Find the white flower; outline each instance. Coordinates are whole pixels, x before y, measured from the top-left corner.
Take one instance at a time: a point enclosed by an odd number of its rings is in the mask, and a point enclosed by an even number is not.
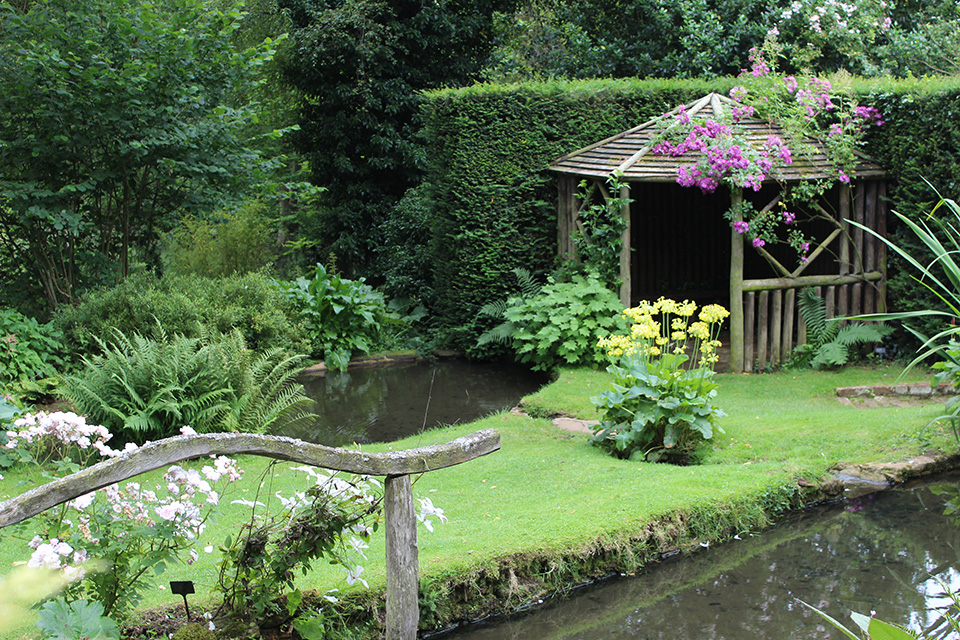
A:
[[[368,549],[369,545],[362,540],[355,537],[351,537],[349,541],[349,545],[354,551],[365,559],[368,559],[363,550]]]
[[[358,565],[352,569],[347,568],[343,568],[347,575],[346,578],[347,584],[351,586],[358,582],[362,583],[366,589],[370,587],[366,580],[359,576],[365,571],[363,566]]]
[[[157,515],[164,520],[169,521],[173,521],[182,510],[182,506],[180,502],[176,502],[160,506],[154,510]]]
[[[197,433],[192,427],[185,425],[180,428],[180,433],[184,435],[197,435]]]
[[[430,498],[418,498],[421,508],[416,517],[425,527],[430,532],[434,532],[432,521],[427,518],[434,516],[442,523],[446,523],[448,519],[445,515],[443,510],[434,506]]]
[[[243,499],[239,499],[231,502],[231,504],[236,504],[244,506],[253,507],[259,506],[262,507],[266,505],[258,501],[252,501]]]
[[[85,569],[81,566],[66,566],[63,570],[63,574],[64,578],[69,584],[80,580],[85,577]]]

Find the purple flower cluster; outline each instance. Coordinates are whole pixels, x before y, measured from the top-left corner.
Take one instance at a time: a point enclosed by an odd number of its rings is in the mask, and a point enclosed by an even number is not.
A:
[[[812,78],[807,84],[806,88],[798,88],[796,91],[796,99],[806,110],[808,119],[812,119],[820,113],[830,111],[836,108],[830,97],[829,93],[832,87],[829,81],[823,80],[816,78]]]
[[[794,223],[796,219],[796,214],[788,211],[784,211],[782,215],[783,215],[783,221],[785,225],[790,225]]]
[[[755,113],[754,107],[747,105],[739,105],[731,108],[732,117],[734,122],[739,122],[745,118],[752,117]]]
[[[752,240],[752,246],[755,248],[759,248],[764,246],[765,245],[765,241],[758,237]]]
[[[737,221],[733,223],[733,227],[734,231],[741,234],[746,233],[749,229],[749,223],[744,221]]]
[[[858,106],[854,108],[854,116],[861,124],[861,126],[868,126],[870,125],[881,126],[885,123],[881,118],[880,114],[876,107],[868,106]]]
[[[755,77],[767,76],[771,71],[763,56],[763,52],[755,47],[750,49],[748,57],[751,63],[751,70],[748,72]]]

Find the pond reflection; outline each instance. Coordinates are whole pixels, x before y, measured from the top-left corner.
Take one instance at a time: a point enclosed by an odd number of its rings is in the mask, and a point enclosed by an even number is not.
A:
[[[796,516],[770,530],[721,545],[666,564],[634,578],[617,579],[587,589],[527,617],[449,636],[458,640],[568,640],[707,639],[726,640],[840,638],[846,637],[798,602],[808,602],[854,629],[848,612],[855,611],[920,630],[940,638],[954,638],[941,615],[951,602],[943,588],[960,589],[960,527],[944,515],[944,499],[925,485],[889,491]],[[956,487],[957,478],[937,482],[933,487]]]
[[[287,429],[279,434],[330,446],[347,446],[354,443],[390,442],[442,425],[465,423],[517,405],[522,397],[536,391],[548,381],[547,376],[516,365],[496,363],[474,363],[459,359],[430,362],[411,362],[385,366],[356,368],[345,372],[329,372],[323,377],[307,377],[301,380],[307,393],[317,404],[314,410],[320,417],[314,424]]]

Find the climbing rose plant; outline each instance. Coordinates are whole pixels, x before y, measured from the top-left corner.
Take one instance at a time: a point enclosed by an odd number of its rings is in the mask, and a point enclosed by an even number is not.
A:
[[[857,162],[856,153],[867,127],[883,125],[882,117],[876,108],[859,105],[825,79],[814,77],[780,76],[776,74],[776,57],[780,54],[774,38],[769,38],[764,49],[750,49],[750,70],[744,69],[740,77],[742,83],[728,93],[734,102],[723,114],[713,118],[691,116],[682,105],[675,113],[664,114],[662,129],[652,149],[655,154],[676,157],[693,155],[696,160],[678,167],[676,182],[682,186],[699,188],[703,193],[712,193],[723,184],[733,190],[760,190],[764,182],[777,179],[778,170],[792,164],[796,156],[811,152],[814,140],[826,153],[834,175],[828,180],[812,181],[788,188],[782,184],[779,206],[760,212],[745,200],[725,213],[735,232],[745,234],[756,249],[779,241],[785,227],[785,241],[797,251],[801,262],[806,262],[811,243],[796,226],[798,211],[818,198],[837,181],[848,184]],[[759,146],[748,141],[743,130],[735,125],[748,118],[757,118],[780,124],[785,136],[769,135]]]
[[[615,376],[610,391],[590,399],[601,414],[601,422],[595,428],[591,443],[606,450],[616,457],[650,461],[687,459],[699,443],[712,437],[714,430],[722,431],[715,421],[726,414],[712,405],[719,386],[711,380],[721,344],[717,337],[722,324],[729,312],[720,305],[705,305],[694,319],[697,305],[689,301],[678,302],[661,297],[656,303],[645,302],[622,313],[633,323],[629,334],[601,338],[598,343],[614,362],[607,370]]]
[[[122,618],[140,601],[143,593],[169,563],[181,561],[191,564],[199,558],[198,540],[220,500],[220,493],[213,485],[231,483],[240,479],[242,472],[231,458],[213,457],[198,470],[172,465],[163,476],[163,482],[150,486],[136,482],[110,485],[48,510],[28,524],[38,533],[27,543],[32,550],[27,566],[61,571],[68,584],[65,596],[71,600],[88,597],[99,602],[108,616]],[[88,425],[83,417],[70,412],[40,413],[27,415],[13,422],[17,430],[7,431],[6,449],[19,451],[21,460],[34,462],[47,471],[72,472],[98,458],[112,458],[136,449],[136,445],[128,444],[123,452],[107,445],[113,434],[100,425]],[[195,433],[188,427],[183,427],[182,434]],[[208,545],[202,550],[210,554],[214,548]]]

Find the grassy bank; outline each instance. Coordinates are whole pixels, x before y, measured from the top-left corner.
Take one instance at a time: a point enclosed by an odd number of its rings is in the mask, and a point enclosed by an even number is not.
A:
[[[679,467],[615,460],[587,444],[587,436],[560,431],[548,419],[558,413],[588,419],[596,417],[588,397],[606,389],[611,377],[599,371],[573,370],[562,372],[558,380],[523,402],[531,417],[502,413],[472,424],[433,431],[390,445],[364,447],[369,450],[400,449],[445,442],[482,428],[499,429],[503,446],[499,452],[460,466],[425,474],[415,481],[415,495],[429,497],[451,517],[433,533],[419,530],[423,627],[436,628],[459,620],[522,607],[549,594],[612,572],[636,572],[665,552],[690,549],[765,526],[778,512],[821,497],[820,485],[835,464],[902,460],[929,450],[952,451],[957,447],[949,431],[933,428],[924,444],[918,441],[919,432],[943,405],[931,404],[902,407],[856,408],[839,403],[834,390],[838,386],[890,383],[899,374],[895,368],[853,368],[838,372],[786,372],[755,376],[719,375],[721,407],[729,414],[721,423],[725,431],[712,442],[701,466]],[[250,515],[243,507],[226,504],[239,497],[288,495],[307,486],[306,475],[289,471],[290,463],[271,465],[262,459],[244,459],[245,479],[224,501],[224,514],[208,528],[207,539],[216,544]],[[357,616],[381,606],[384,586],[382,537],[374,537],[364,575],[371,590],[347,588],[337,568],[325,566],[304,578],[303,586],[323,590],[336,588],[360,609]],[[215,553],[190,566],[170,567],[161,580],[188,579],[197,582],[197,604],[207,597],[216,578]],[[6,530],[0,545],[0,560],[5,568],[27,557],[23,543]],[[181,600],[165,589],[150,593],[146,606],[174,605]],[[17,474],[8,474],[0,489],[4,498],[19,491]]]

